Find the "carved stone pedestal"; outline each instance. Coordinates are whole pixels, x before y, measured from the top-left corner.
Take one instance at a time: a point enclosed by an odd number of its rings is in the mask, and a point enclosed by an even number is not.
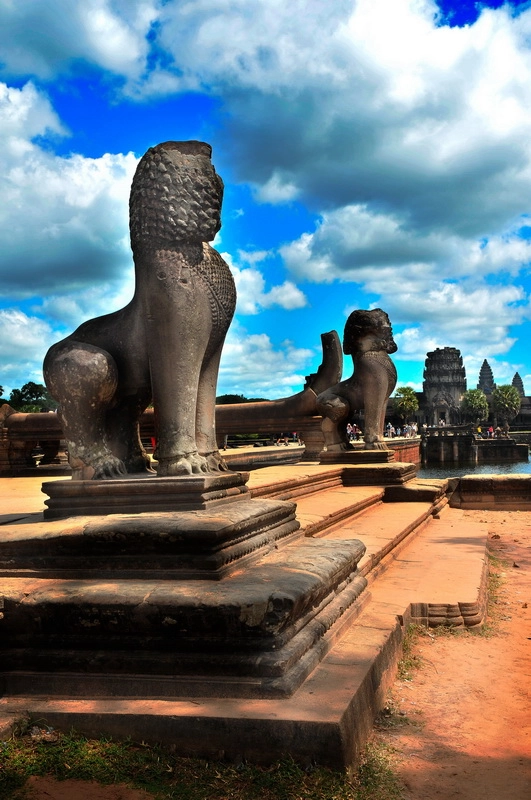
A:
[[[177,477],[159,477],[154,474],[146,474],[140,477],[134,475],[112,480],[86,480],[54,481],[43,483],[42,491],[50,497],[44,502],[48,507],[44,512],[44,518],[52,520],[80,515],[133,514],[153,512],[189,511],[210,508],[228,501],[241,499],[243,495],[250,496],[246,484],[249,474],[229,471],[216,475]]]
[[[78,697],[279,697],[293,694],[364,606],[366,581],[356,570],[365,549],[361,541],[310,540],[299,535],[294,503],[250,498],[240,477],[233,474],[218,478],[192,479],[148,479],[99,482],[61,482],[44,485],[54,503],[71,501],[81,509],[91,505],[94,512],[116,501],[125,509],[155,501],[163,506],[175,496],[186,506],[197,488],[196,509],[82,516],[12,526],[0,546],[0,574],[4,576],[4,612],[1,647],[5,692]],[[244,490],[231,498],[230,490]],[[215,493],[228,492],[223,499]]]

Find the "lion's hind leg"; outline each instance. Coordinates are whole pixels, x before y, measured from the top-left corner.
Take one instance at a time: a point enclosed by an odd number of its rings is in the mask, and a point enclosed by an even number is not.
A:
[[[106,427],[109,445],[115,455],[120,458],[129,474],[150,473],[154,474],[150,459],[141,443],[139,428],[139,419],[151,400],[151,391],[140,391],[136,394],[128,396],[120,400],[118,404],[107,412]]]
[[[215,422],[215,404],[217,380],[222,349],[221,344],[211,356],[207,356],[202,366],[199,381],[196,414],[196,438],[199,452],[206,459],[208,471],[212,473],[229,471],[229,469],[218,449],[216,437]]]
[[[44,362],[44,377],[50,393],[60,404],[60,411],[74,480],[117,478],[127,473],[123,462],[112,453],[108,443],[106,429],[106,411],[116,392],[118,384],[118,371],[113,358],[108,352],[87,343],[67,339],[50,348]]]

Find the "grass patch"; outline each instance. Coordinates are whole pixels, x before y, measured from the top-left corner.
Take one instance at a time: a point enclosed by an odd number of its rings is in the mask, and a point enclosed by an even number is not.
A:
[[[396,700],[392,690],[389,693],[386,704],[379,714],[375,721],[375,731],[388,731],[397,730],[407,726],[418,726],[418,721],[413,721],[405,712],[401,710],[399,701]]]
[[[125,784],[148,791],[158,800],[400,800],[403,796],[398,779],[393,775],[390,748],[383,743],[373,742],[367,747],[359,768],[346,774],[323,768],[303,769],[289,758],[266,768],[244,764],[236,765],[177,757],[164,748],[130,741],[120,742],[107,738],[89,739],[75,732],[62,734],[26,721],[19,728],[19,734],[0,744],[0,800],[24,800],[24,783],[31,775],[52,776],[60,781],[65,779],[94,780],[103,784]]]
[[[406,629],[402,644],[402,657],[398,663],[397,676],[399,680],[411,680],[414,673],[422,667],[422,659],[417,651],[416,644],[420,636],[424,634],[426,630],[423,626],[415,624],[410,624]]]
[[[488,553],[489,569],[487,591],[487,613],[485,622],[479,631],[479,635],[488,636],[496,635],[498,633],[502,614],[501,604],[503,591],[502,591],[505,581],[503,572],[508,566],[508,562],[490,552]]]

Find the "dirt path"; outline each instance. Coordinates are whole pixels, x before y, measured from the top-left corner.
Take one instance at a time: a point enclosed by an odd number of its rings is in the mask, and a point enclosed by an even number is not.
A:
[[[413,671],[411,680],[396,680],[391,708],[406,714],[411,723],[394,725],[395,713],[389,717],[389,727],[377,736],[396,750],[395,768],[406,786],[405,795],[409,800],[460,798],[467,800],[531,800],[531,514],[516,512],[474,512],[467,513],[489,520],[490,551],[504,562],[497,567],[502,581],[493,611],[494,634],[490,637],[471,635],[422,636],[413,650],[421,656],[423,664],[419,671]]]
[[[531,513],[507,512],[467,512],[489,522],[491,551],[504,562],[498,569],[502,576],[502,583],[494,610],[494,632],[490,637],[472,635],[421,637],[416,647],[423,661],[421,669],[412,673],[412,680],[397,680],[394,687],[390,727],[378,731],[377,738],[394,749],[394,769],[404,783],[404,796],[410,800],[531,800]],[[120,786],[103,787],[78,781],[55,782],[49,778],[31,778],[27,800],[143,800],[150,795]]]

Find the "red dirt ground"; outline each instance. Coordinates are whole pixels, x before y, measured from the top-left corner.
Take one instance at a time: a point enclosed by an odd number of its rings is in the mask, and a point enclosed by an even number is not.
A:
[[[405,714],[404,722],[377,732],[376,737],[394,749],[394,770],[404,783],[404,797],[408,800],[531,800],[531,512],[486,512],[472,511],[467,513],[489,522],[491,552],[504,562],[497,567],[503,581],[494,610],[494,633],[488,637],[468,634],[456,636],[422,636],[416,646],[424,665],[406,681],[396,681],[392,694],[392,707]],[[121,786],[106,787],[77,781],[56,782],[49,778],[32,778],[27,785],[29,800],[149,800],[149,794]]]
[[[489,551],[502,562],[495,568],[502,580],[497,602],[492,608],[494,634],[488,638],[471,634],[456,636],[422,636],[413,650],[421,656],[423,664],[410,681],[396,681],[392,693],[393,703],[412,723],[390,728],[377,736],[396,749],[395,770],[405,784],[405,797],[409,800],[437,800],[455,798],[466,800],[531,800],[531,514],[527,512],[488,512],[472,511],[466,513],[489,522]]]

